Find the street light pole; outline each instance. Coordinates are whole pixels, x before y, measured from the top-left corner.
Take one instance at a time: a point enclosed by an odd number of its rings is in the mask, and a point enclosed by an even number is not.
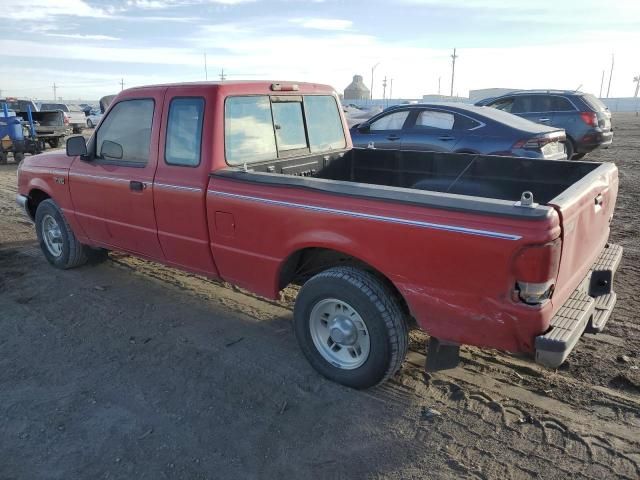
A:
[[[372,66],[371,71],[371,79],[370,96],[371,101],[373,98],[373,94],[374,76],[374,72],[377,67],[380,63],[381,62],[379,62]]]

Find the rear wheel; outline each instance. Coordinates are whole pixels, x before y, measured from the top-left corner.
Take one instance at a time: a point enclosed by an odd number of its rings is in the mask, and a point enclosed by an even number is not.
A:
[[[586,154],[587,153],[576,153],[573,155],[573,159],[576,160],[582,159]]]
[[[7,164],[7,160],[8,156],[7,152],[3,151],[0,151],[0,165],[2,165]]]
[[[400,367],[406,355],[408,340],[408,334],[403,311],[396,297],[377,277],[363,270],[352,267],[335,267],[315,275],[302,288],[296,300],[294,312],[294,324],[297,339],[304,354],[313,367],[328,379],[347,386],[360,389],[374,386],[392,376]]]
[[[60,142],[59,139],[60,138],[52,138],[48,140],[48,142],[51,147],[52,148],[56,148],[58,147]]]
[[[60,209],[53,200],[48,199],[41,202],[38,206],[35,217],[36,232],[39,243],[44,255],[48,262],[57,268],[66,269],[77,267],[86,263],[88,258],[88,248],[80,243],[75,236],[65,219]]]
[[[575,149],[573,143],[570,139],[567,139],[565,143],[565,151],[568,160],[571,160],[574,154]]]
[[[23,152],[15,152],[14,154],[14,158],[15,162],[19,163],[20,162],[24,159],[25,156]]]
[[[92,119],[88,119],[87,122],[87,127],[89,128],[93,128],[94,126],[92,121],[90,120]]]

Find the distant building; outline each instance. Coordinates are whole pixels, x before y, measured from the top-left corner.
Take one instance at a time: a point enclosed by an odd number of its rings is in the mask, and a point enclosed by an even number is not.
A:
[[[353,80],[350,85],[345,88],[344,93],[344,100],[366,100],[370,98],[370,91],[365,85],[363,81],[363,77],[360,75],[354,75]]]
[[[422,102],[429,103],[447,102],[448,103],[468,103],[469,99],[465,97],[452,97],[447,95],[429,94],[427,95],[423,95]]]
[[[470,90],[469,93],[469,98],[471,103],[475,103],[481,100],[492,98],[507,94],[517,90],[512,88],[488,88],[484,89]]]

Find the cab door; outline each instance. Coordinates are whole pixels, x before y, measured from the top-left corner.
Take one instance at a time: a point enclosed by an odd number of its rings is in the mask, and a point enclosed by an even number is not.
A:
[[[211,169],[211,134],[214,130],[213,116],[215,97],[200,87],[182,86],[167,91],[164,106],[159,158],[153,189],[158,236],[167,263],[210,277],[219,277],[218,272],[213,260],[209,239],[206,205],[206,189]]]
[[[157,164],[159,129],[164,90],[158,90],[142,98],[122,98],[112,106],[89,142],[89,160],[75,159],[69,177],[70,192],[77,218],[87,236],[96,243],[111,248],[123,250],[156,259],[163,260],[163,253],[158,239],[153,196],[153,182]]]

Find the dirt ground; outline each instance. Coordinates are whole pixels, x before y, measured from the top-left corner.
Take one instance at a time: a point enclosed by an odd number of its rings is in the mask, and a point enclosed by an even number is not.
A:
[[[458,478],[493,479],[640,478],[640,301],[637,292],[640,287],[640,118],[621,114],[613,116],[616,134],[612,148],[589,155],[588,160],[615,161],[620,170],[621,186],[611,239],[625,247],[625,258],[616,278],[617,306],[604,334],[585,336],[566,364],[557,371],[547,371],[526,360],[491,351],[464,348],[461,368],[428,376],[422,371],[425,336],[413,331],[410,356],[399,374],[386,384],[368,391],[354,391],[326,381],[312,370],[298,350],[291,325],[291,304],[267,302],[226,285],[120,254],[112,254],[106,263],[63,272],[50,268],[36,246],[34,230],[15,205],[16,165],[0,166],[0,479],[325,478]]]

